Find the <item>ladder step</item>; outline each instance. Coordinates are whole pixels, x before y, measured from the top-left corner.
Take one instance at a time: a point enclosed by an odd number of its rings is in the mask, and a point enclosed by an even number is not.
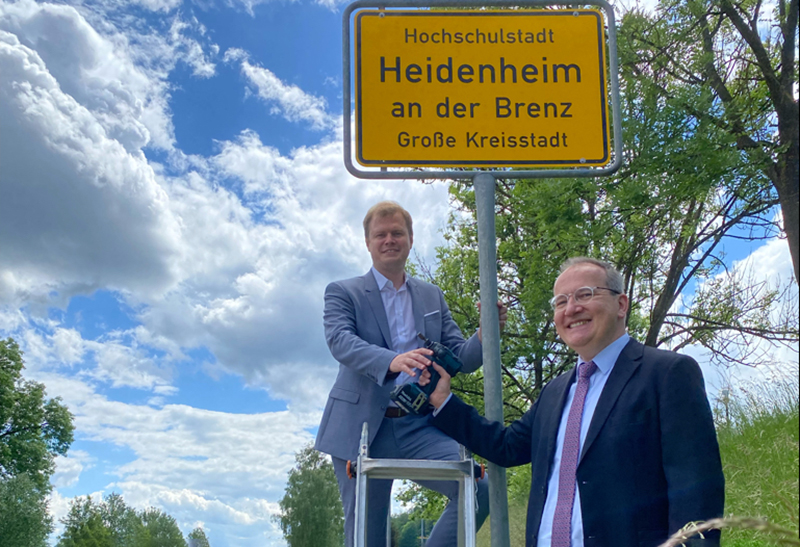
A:
[[[361,458],[361,468],[357,472],[365,474],[368,478],[381,479],[437,480],[458,480],[466,476],[471,476],[474,463],[470,460],[451,461],[368,458]]]

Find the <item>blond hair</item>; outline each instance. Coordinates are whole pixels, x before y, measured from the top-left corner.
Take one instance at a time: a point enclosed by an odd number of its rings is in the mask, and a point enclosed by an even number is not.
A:
[[[401,206],[396,202],[387,200],[378,203],[372,206],[368,211],[363,221],[365,238],[369,240],[370,225],[374,217],[382,218],[400,213],[403,217],[408,231],[409,237],[413,237],[412,219],[409,213]]]

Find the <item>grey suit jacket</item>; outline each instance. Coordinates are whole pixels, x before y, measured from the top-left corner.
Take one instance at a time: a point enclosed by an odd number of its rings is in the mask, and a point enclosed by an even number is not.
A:
[[[392,350],[391,334],[381,295],[373,274],[370,270],[365,275],[329,284],[325,291],[324,310],[324,327],[327,342],[333,356],[340,364],[338,376],[330,393],[319,428],[315,445],[316,449],[344,460],[356,458],[363,422],[368,422],[370,442],[374,439],[390,401],[389,397],[397,374],[389,373],[389,365],[398,352]],[[411,296],[416,330],[432,340],[443,343],[461,359],[464,372],[472,372],[480,367],[482,360],[482,347],[476,333],[466,341],[450,313],[441,291],[437,286],[407,276],[407,286]]]

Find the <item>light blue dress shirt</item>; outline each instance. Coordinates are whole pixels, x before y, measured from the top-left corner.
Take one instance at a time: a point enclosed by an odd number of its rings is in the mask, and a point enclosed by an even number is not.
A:
[[[411,296],[405,280],[400,288],[395,288],[393,283],[372,266],[371,270],[378,285],[386,314],[390,332],[392,337],[391,348],[399,354],[407,352],[420,347],[419,340],[416,335]],[[398,385],[408,382],[412,377],[405,373],[400,373],[394,383]]]

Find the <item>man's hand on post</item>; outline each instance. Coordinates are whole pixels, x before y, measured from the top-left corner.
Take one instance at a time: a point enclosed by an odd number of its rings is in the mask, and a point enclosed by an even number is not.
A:
[[[434,390],[429,397],[429,403],[433,405],[437,409],[447,400],[451,393],[451,378],[443,367],[434,362],[433,361],[432,365],[441,377],[438,382]]]
[[[500,333],[502,333],[507,322],[508,310],[507,306],[502,302],[498,300],[497,305],[498,309],[499,327]],[[481,328],[478,328],[478,334],[479,340],[482,342]],[[478,301],[478,308],[480,313],[481,304]]]
[[[411,351],[397,355],[390,363],[389,372],[396,373],[404,372],[411,376],[416,376],[416,369],[424,370],[432,362],[427,357],[433,355],[432,350],[425,348],[418,348]]]

